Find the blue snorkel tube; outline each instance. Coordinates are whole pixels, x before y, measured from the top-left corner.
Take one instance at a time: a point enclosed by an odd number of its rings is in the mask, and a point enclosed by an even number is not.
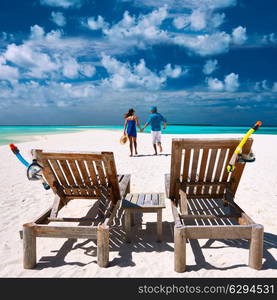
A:
[[[28,168],[30,164],[22,157],[20,153],[18,148],[13,144],[8,145],[10,146],[10,148],[12,151],[16,156],[20,162]]]
[[[36,159],[33,159],[33,162],[30,164],[24,159],[20,153],[19,149],[13,144],[11,144],[9,145],[11,150],[16,156],[21,163],[26,167],[27,167],[27,176],[28,180],[34,181],[35,180],[41,180],[44,188],[45,189],[47,190],[51,188],[50,187],[45,181],[41,173],[42,173],[42,166],[41,166],[38,164]]]

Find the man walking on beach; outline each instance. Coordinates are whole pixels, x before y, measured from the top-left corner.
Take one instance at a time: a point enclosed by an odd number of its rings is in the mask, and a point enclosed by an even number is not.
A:
[[[153,146],[155,151],[155,155],[157,155],[157,144],[159,147],[160,152],[162,152],[163,151],[161,143],[161,125],[163,122],[163,129],[166,129],[167,121],[161,114],[157,112],[157,107],[153,106],[150,109],[151,114],[150,115],[142,130],[140,131],[142,131],[149,125],[151,125],[151,130]]]

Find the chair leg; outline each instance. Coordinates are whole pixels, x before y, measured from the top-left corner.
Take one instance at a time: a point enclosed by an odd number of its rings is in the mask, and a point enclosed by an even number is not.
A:
[[[98,226],[97,235],[97,260],[98,266],[103,267],[107,267],[109,263],[109,227],[103,224]]]
[[[157,212],[157,241],[160,242],[162,241],[162,209],[159,209]]]
[[[131,226],[132,228],[135,224],[135,212],[130,212],[131,217],[130,215],[131,221]]]
[[[31,269],[35,267],[36,265],[36,236],[35,236],[32,223],[28,223],[23,225],[23,267],[26,269]]]
[[[129,243],[131,242],[131,214],[130,210],[126,209],[125,212],[125,224],[126,238],[126,242]]]
[[[183,227],[176,227],[175,225],[174,230],[174,259],[175,271],[179,273],[185,272],[186,266],[186,245],[185,228]]]
[[[249,258],[249,266],[252,268],[259,270],[262,268],[263,250],[263,242],[264,230],[262,225],[257,224],[253,226],[252,230],[250,243]]]

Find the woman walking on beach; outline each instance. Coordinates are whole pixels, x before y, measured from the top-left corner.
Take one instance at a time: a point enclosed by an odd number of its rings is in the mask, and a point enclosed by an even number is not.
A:
[[[141,129],[138,118],[137,117],[135,114],[135,110],[131,108],[124,116],[125,120],[124,127],[124,135],[128,135],[130,150],[130,156],[133,156],[133,145],[134,147],[135,153],[137,156],[137,132],[136,128],[137,126],[140,130]]]

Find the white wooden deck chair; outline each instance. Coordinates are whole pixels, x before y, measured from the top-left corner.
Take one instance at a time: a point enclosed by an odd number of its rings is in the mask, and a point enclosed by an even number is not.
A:
[[[172,200],[172,210],[175,223],[174,232],[175,272],[184,272],[186,268],[186,239],[250,239],[249,266],[256,269],[262,268],[263,246],[263,226],[255,223],[234,201],[235,195],[246,163],[236,163],[234,173],[228,173],[226,167],[236,147],[239,143],[241,139],[172,139],[172,147],[171,170],[165,178],[167,196]],[[243,149],[243,154],[249,154],[253,140],[249,139]]]
[[[33,221],[23,225],[23,245],[24,250],[23,261],[24,268],[30,269],[35,267],[36,263],[36,237],[97,239],[97,262],[100,267],[107,267],[109,262],[109,228],[115,215],[121,201],[130,190],[130,175],[117,175],[113,152],[88,153],[72,152],[47,152],[40,150],[32,150],[37,159],[38,163],[43,167],[43,175],[55,195],[53,205],[44,213]],[[97,220],[102,220],[93,226],[94,219],[84,218],[74,218],[60,217],[59,212],[67,203],[74,199],[97,199],[98,209]],[[73,224],[73,222],[92,221],[92,226],[84,226]],[[70,224],[65,226],[52,225],[52,222],[60,222]]]

